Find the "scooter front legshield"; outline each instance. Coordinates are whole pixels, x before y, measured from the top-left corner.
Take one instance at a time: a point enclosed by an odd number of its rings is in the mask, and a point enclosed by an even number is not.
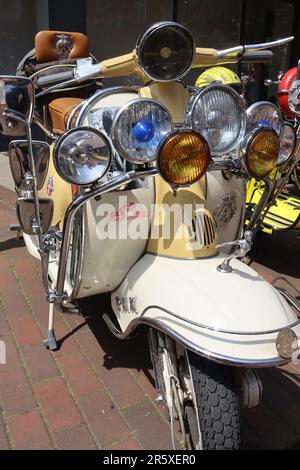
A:
[[[279,356],[276,347],[277,330],[283,329],[297,321],[297,316],[282,296],[254,270],[239,260],[232,260],[233,273],[221,273],[217,269],[225,257],[220,255],[206,259],[180,260],[146,254],[136,263],[118,289],[112,293],[112,306],[124,334],[140,324],[145,323],[164,331],[198,353],[220,362],[252,367],[273,366],[287,361]],[[292,328],[300,340],[300,324]]]

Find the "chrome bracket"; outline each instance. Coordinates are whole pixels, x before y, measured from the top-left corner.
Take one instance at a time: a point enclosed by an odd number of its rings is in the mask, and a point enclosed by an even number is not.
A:
[[[68,297],[66,292],[63,292],[63,293],[60,297],[57,293],[56,289],[51,288],[48,292],[47,299],[49,303],[53,303],[54,304],[59,302],[60,303],[66,302]]]
[[[56,240],[61,243],[63,238],[62,232],[52,229],[50,229],[44,237],[43,240],[43,246],[44,252],[48,253],[52,250],[55,250],[56,248],[54,246],[53,242]]]

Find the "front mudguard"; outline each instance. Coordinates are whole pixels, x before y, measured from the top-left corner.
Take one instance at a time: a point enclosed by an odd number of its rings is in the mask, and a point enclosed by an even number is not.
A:
[[[274,366],[288,361],[279,356],[276,347],[276,339],[279,331],[298,321],[297,316],[282,296],[254,270],[239,260],[234,260],[230,263],[234,269],[232,273],[223,273],[216,270],[225,257],[220,255],[211,258],[194,260],[180,260],[155,256],[146,254],[130,271],[121,285],[112,294],[112,306],[120,325],[121,335],[125,336],[140,324],[146,324],[165,332],[195,352],[219,362],[240,366],[257,367]],[[293,326],[299,341],[300,333],[300,325]]]

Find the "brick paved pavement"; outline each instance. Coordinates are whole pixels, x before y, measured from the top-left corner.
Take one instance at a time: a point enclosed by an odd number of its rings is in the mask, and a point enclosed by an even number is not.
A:
[[[122,342],[111,336],[100,316],[108,307],[108,298],[103,296],[81,302],[82,316],[56,313],[56,331],[60,344],[60,349],[52,353],[44,349],[41,342],[47,328],[47,305],[42,293],[39,264],[28,255],[22,241],[17,241],[8,230],[9,223],[15,223],[14,206],[15,194],[0,185],[0,339],[5,341],[7,348],[7,366],[0,365],[0,449],[142,449],[171,449],[168,424],[161,409],[156,403],[152,369],[145,345],[146,337],[143,331],[130,340]],[[263,405],[258,409],[243,411],[243,423],[245,447],[253,449],[280,448],[300,448],[300,368],[290,366],[278,369],[261,371],[264,387]],[[270,238],[266,241],[263,237],[258,240],[253,263],[254,267],[269,279],[275,275],[273,269],[293,275],[300,288],[299,272],[295,270],[300,251],[292,237],[288,237],[288,245],[277,236],[273,241],[279,260],[276,266],[271,256]],[[264,267],[258,264],[257,260],[263,260]]]

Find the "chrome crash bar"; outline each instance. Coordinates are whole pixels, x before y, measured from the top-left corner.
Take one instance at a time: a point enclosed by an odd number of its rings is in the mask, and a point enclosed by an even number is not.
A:
[[[63,228],[63,235],[60,254],[56,287],[50,292],[49,299],[50,302],[61,302],[70,300],[64,290],[64,286],[65,282],[67,261],[69,249],[72,224],[74,217],[78,210],[90,200],[95,198],[100,197],[104,194],[117,189],[131,182],[145,178],[154,176],[158,174],[158,170],[154,168],[140,171],[131,171],[118,176],[86,192],[81,194],[75,199],[73,201],[68,208],[65,214]]]

